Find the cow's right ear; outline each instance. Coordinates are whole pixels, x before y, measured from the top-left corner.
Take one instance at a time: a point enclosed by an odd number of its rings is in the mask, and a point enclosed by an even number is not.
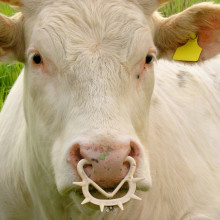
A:
[[[3,16],[5,15],[0,14],[0,61],[5,62],[15,61],[16,60],[22,62],[24,61],[24,44],[23,23],[23,16],[20,12],[11,17]]]
[[[202,48],[202,52],[200,56],[199,60],[206,60],[220,53],[220,4],[206,3],[201,3],[192,6],[182,12],[179,13],[166,18],[161,17],[156,11],[153,15],[153,19],[155,24],[155,29],[154,42],[156,46],[159,50],[159,57],[163,57],[165,58],[172,59],[175,52],[178,48],[188,44],[187,43],[191,38],[196,40],[196,37],[191,37],[192,35],[197,36],[198,41],[198,45]],[[196,54],[193,46],[190,51],[191,54]]]
[[[167,2],[172,1],[170,0],[137,0],[138,4],[142,7],[144,12],[146,15],[150,15],[157,9],[162,5]]]
[[[22,6],[22,2],[19,0],[0,0],[1,2],[5,2],[5,3],[17,6]]]

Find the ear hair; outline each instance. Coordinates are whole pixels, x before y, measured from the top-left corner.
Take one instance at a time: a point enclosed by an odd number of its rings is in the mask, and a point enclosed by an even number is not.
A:
[[[170,0],[137,0],[138,4],[141,5],[144,10],[144,13],[149,15],[150,14],[151,14],[163,4],[169,1],[172,1]]]
[[[154,42],[159,50],[160,57],[165,57],[171,59],[176,49],[181,46],[185,44],[189,39],[192,33],[198,35],[198,43],[203,49],[200,60],[205,60],[214,56],[220,52],[219,34],[220,32],[220,5],[211,3],[201,3],[192,6],[182,12],[179,13],[166,18],[161,17],[159,13],[155,12],[152,17],[154,22],[155,28]]]
[[[167,2],[172,0],[159,0],[159,3],[162,4],[166,3]]]
[[[0,15],[0,56],[1,60],[13,60],[15,59],[22,62],[24,57],[24,52],[23,31],[23,17],[22,13],[17,13],[12,17],[8,17],[1,14]]]
[[[8,3],[9,4],[18,6],[22,6],[22,5],[21,1],[17,0],[0,0],[2,2]]]

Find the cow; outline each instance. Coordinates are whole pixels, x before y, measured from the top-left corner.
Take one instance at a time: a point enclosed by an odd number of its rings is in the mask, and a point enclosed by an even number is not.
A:
[[[19,12],[10,18],[0,14],[0,61],[19,61],[24,63],[24,67],[6,100],[0,115],[0,220],[78,220],[82,219],[159,220],[220,220],[220,77],[219,73],[220,65],[220,4],[202,3],[190,7],[184,11],[164,19],[157,10],[166,0],[3,0],[18,7]],[[132,177],[138,179],[135,196],[124,204],[107,207],[101,212],[100,207],[90,202],[81,205],[85,198],[80,185],[72,184],[82,181],[78,168],[81,161],[88,161],[81,169],[86,176],[103,190],[109,192],[120,184],[130,171],[132,163],[136,168]],[[202,51],[196,63],[171,61],[175,51],[189,41],[192,34],[196,36]],[[126,182],[119,192],[119,197],[128,191],[130,186]],[[96,189],[89,187],[94,196],[100,196]],[[143,200],[138,202],[137,197]]]

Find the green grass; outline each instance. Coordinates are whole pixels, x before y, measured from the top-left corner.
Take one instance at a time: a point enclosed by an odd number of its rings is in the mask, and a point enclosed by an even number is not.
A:
[[[169,16],[176,13],[180,12],[186,8],[187,8],[192,5],[197,3],[204,2],[211,2],[220,3],[220,0],[174,0],[170,2],[163,6],[160,10],[163,15],[164,16],[168,17]]]
[[[19,63],[14,63],[16,64],[8,64],[0,65],[0,110],[1,108],[3,103],[14,82],[19,74],[23,66],[23,65]],[[165,16],[169,16],[175,13],[177,13],[190,6],[196,3],[210,1],[208,0],[173,0],[160,9],[161,13]],[[5,14],[9,16],[13,15],[16,11],[11,8],[6,4],[2,3],[0,3],[0,12]],[[216,3],[220,3],[220,0],[211,0]]]
[[[12,64],[8,64],[0,65],[0,110],[2,106],[4,101],[6,98],[13,84],[17,78],[23,66],[23,65],[19,63],[16,63]],[[0,3],[0,12],[3,13],[8,16],[12,16],[16,11],[10,7],[6,4],[2,3]]]
[[[9,6],[9,5],[4,3],[0,3],[0,12],[8,16],[12,16],[16,11]]]
[[[16,64],[8,64],[0,65],[0,109],[5,99],[11,88],[13,84],[17,78],[23,66],[23,65],[19,63],[14,63]]]

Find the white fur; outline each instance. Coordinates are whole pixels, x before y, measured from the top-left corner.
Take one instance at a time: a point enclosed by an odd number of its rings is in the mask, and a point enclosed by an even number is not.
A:
[[[32,3],[28,1],[22,11],[25,18],[24,25],[26,61],[25,67],[7,98],[0,115],[0,220],[12,219],[27,220],[114,219],[163,220],[220,219],[220,147],[219,125],[220,121],[220,94],[219,57],[201,64],[188,65],[162,60],[155,62],[154,66],[147,66],[144,74],[137,80],[141,64],[147,52],[155,47],[152,40],[153,28],[149,15],[150,10],[145,17],[140,8],[131,2],[123,1],[110,1],[103,4],[103,0],[65,1],[60,0],[53,3],[45,2],[33,9]],[[152,187],[148,192],[136,191],[143,201],[132,200],[126,204],[124,212],[117,209],[109,213],[99,211],[98,207],[79,204],[83,199],[71,183],[80,180],[68,160],[68,153],[75,140],[88,139],[95,142],[100,140],[96,137],[105,137],[101,140],[115,139],[132,138],[141,146],[141,159],[136,175],[146,177],[148,182],[152,182]],[[33,48],[39,51],[47,66],[47,70],[34,66],[31,60]],[[147,187],[144,182],[138,186],[141,190]]]

